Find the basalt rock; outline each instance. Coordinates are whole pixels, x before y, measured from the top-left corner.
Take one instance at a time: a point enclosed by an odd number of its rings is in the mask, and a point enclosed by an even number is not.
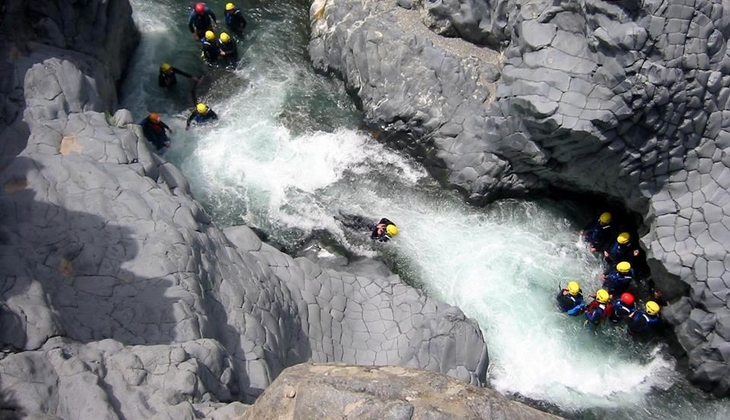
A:
[[[489,389],[474,387],[444,376],[425,371],[398,367],[364,367],[333,364],[301,364],[285,370],[246,413],[240,420],[291,419],[378,419],[411,420],[439,419],[480,420],[503,419],[520,420],[559,419],[559,417],[544,413],[517,402],[513,402],[497,392]]]
[[[474,384],[484,383],[488,357],[479,327],[456,308],[442,304],[401,283],[396,276],[373,276],[375,270],[343,272],[322,269],[303,257],[295,259],[264,243],[246,226],[219,230],[191,195],[186,179],[176,168],[150,151],[129,111],[115,109],[115,85],[135,39],[129,4],[124,0],[48,1],[6,3],[6,13],[25,22],[19,33],[4,33],[14,52],[3,66],[13,75],[3,79],[3,102],[13,113],[6,113],[0,184],[0,394],[3,415],[70,419],[231,418],[245,411],[244,402],[252,402],[285,367],[306,361],[419,367],[451,375]]]
[[[445,185],[463,191],[472,202],[483,203],[499,197],[540,193],[552,188],[599,195],[643,216],[645,234],[641,239],[657,284],[672,301],[685,294],[681,310],[670,310],[678,338],[688,354],[690,380],[718,395],[730,395],[730,330],[728,325],[730,286],[730,162],[727,158],[730,146],[730,3],[721,0],[613,1],[550,1],[542,0],[399,2],[327,0],[314,2],[310,10],[312,33],[310,52],[315,67],[338,74],[358,100],[368,121],[384,131],[383,139],[418,156]],[[491,86],[494,72],[484,73],[489,64],[499,66],[501,78]],[[475,44],[445,38],[435,33],[462,38]],[[499,54],[489,54],[489,48],[499,45]]]

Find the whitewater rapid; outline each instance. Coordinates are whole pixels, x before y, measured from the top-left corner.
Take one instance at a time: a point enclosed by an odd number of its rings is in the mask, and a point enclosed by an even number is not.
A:
[[[243,59],[237,69],[216,74],[220,81],[199,94],[222,118],[210,127],[184,131],[184,119],[193,104],[188,97],[188,80],[182,79],[177,93],[162,92],[156,85],[157,66],[165,60],[196,74],[213,74],[197,57],[197,48],[186,29],[188,2],[168,0],[156,2],[133,0],[136,20],[142,32],[142,42],[124,88],[123,104],[141,119],[146,112],[157,111],[174,128],[173,146],[164,156],[183,170],[194,192],[220,226],[247,224],[265,230],[278,242],[293,248],[315,230],[326,229],[357,254],[383,257],[404,280],[421,286],[430,294],[457,306],[480,323],[490,349],[489,384],[499,391],[545,405],[574,418],[646,419],[728,418],[728,403],[702,401],[702,394],[686,385],[660,342],[630,339],[622,328],[606,328],[595,333],[583,329],[582,320],[558,313],[554,299],[559,286],[578,279],[588,293],[598,288],[599,261],[575,243],[579,228],[593,214],[573,203],[507,200],[480,209],[466,205],[457,194],[442,190],[414,160],[384,147],[357,127],[358,114],[339,81],[313,73],[306,53],[307,4],[276,2],[250,2],[244,10],[249,20],[248,37],[239,46]],[[384,215],[397,223],[402,233],[386,247],[373,247],[365,237],[344,230],[334,217],[340,212],[362,214],[376,219]],[[209,5],[222,14],[223,1],[212,1]]]

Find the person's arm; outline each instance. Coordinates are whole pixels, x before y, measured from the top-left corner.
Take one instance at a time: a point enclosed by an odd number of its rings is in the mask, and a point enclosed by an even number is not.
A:
[[[194,36],[197,40],[198,38],[195,30],[194,23],[195,12],[194,11],[190,13],[188,25],[190,31]]]
[[[168,125],[161,121],[160,120],[160,124],[161,124],[163,128],[163,133],[165,129],[171,133],[174,131],[168,126]]]
[[[186,124],[186,130],[188,130],[190,125],[192,121],[195,117],[196,116],[196,112],[194,110],[187,119]]]
[[[211,10],[206,8],[206,10],[208,13],[210,17],[214,23],[214,24],[217,28],[219,26],[217,20],[216,16],[215,15]]]
[[[209,110],[210,114],[211,112],[211,117],[209,118],[217,120],[218,118],[217,114],[212,110]]]
[[[146,116],[145,118],[138,123],[138,125],[142,126],[144,128],[146,126],[148,119]]]
[[[192,75],[184,71],[174,67],[172,67],[172,71],[175,73],[188,78],[192,78]]]

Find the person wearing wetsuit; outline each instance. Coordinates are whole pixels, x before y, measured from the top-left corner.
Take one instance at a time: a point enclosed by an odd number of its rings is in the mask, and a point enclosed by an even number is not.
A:
[[[217,62],[218,58],[221,54],[218,44],[216,40],[216,36],[214,32],[209,30],[210,31],[206,31],[204,37],[200,39],[202,51],[201,55],[209,64],[213,64]]]
[[[383,242],[387,242],[399,233],[399,229],[397,227],[393,222],[386,218],[383,218],[376,224],[371,225],[371,238],[378,241]]]
[[[630,286],[634,278],[634,274],[630,264],[630,263],[624,261],[617,263],[614,268],[608,271],[605,275],[601,275],[603,282],[602,287],[606,289],[612,296],[618,296],[627,290]]]
[[[557,295],[556,298],[558,305],[562,312],[565,312],[569,315],[573,316],[580,315],[585,308],[585,305],[581,289],[579,283],[575,281],[572,281],[568,283],[567,287],[562,289]]]
[[[164,123],[160,118],[158,114],[153,112],[151,113],[139,123],[147,140],[154,145],[155,145],[158,151],[164,148],[170,148],[171,142],[166,133],[166,131],[173,132],[171,128]]]
[[[618,323],[625,319],[627,319],[630,314],[636,310],[635,303],[635,298],[631,293],[625,292],[620,297],[614,298],[611,302],[613,306],[613,310],[611,315],[609,316],[609,320],[613,323]]]
[[[234,3],[227,3],[225,6],[225,20],[226,24],[231,31],[240,36],[243,36],[243,31],[247,24],[246,20],[239,9],[235,7]]]
[[[584,241],[588,245],[590,252],[594,253],[604,248],[612,233],[612,227],[610,223],[612,218],[611,213],[605,212],[600,215],[598,219],[588,224],[584,229],[579,232]]]
[[[235,65],[238,60],[238,54],[235,40],[226,33],[221,33],[217,42],[217,46],[220,55],[225,57],[226,61],[231,64]]]
[[[610,294],[604,289],[599,289],[594,300],[587,306],[584,313],[586,318],[584,325],[586,328],[591,329],[598,327],[612,314],[612,305],[610,302]]]
[[[158,80],[158,85],[161,87],[171,88],[177,85],[177,81],[176,74],[189,78],[196,83],[200,81],[200,77],[195,77],[188,73],[172,66],[168,63],[163,63],[160,67],[159,71]]]
[[[661,320],[659,313],[660,311],[660,305],[654,301],[648,301],[643,309],[632,312],[627,319],[627,333],[632,336],[638,334],[643,333],[658,326]]]
[[[191,32],[196,40],[201,40],[204,36],[206,31],[219,28],[215,14],[203,3],[197,3],[191,12],[190,12],[188,25]]]
[[[186,127],[187,131],[192,123],[198,124],[202,124],[213,121],[218,119],[217,114],[204,103],[198,103],[193,111],[187,120]]]
[[[639,254],[638,248],[632,243],[630,234],[627,232],[623,232],[618,235],[616,240],[608,249],[603,252],[604,258],[609,265],[613,265],[621,261],[633,262],[633,261]]]

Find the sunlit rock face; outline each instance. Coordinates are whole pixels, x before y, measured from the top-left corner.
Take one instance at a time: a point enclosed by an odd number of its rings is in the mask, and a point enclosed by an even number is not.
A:
[[[0,202],[0,400],[4,415],[70,419],[229,418],[242,414],[247,406],[237,401],[252,402],[285,367],[305,361],[403,365],[449,374],[476,385],[485,382],[488,357],[479,327],[458,309],[430,299],[392,277],[323,270],[305,258],[295,259],[264,243],[245,226],[219,230],[192,195],[185,177],[173,166],[150,151],[129,111],[116,109],[116,87],[138,39],[127,0],[47,1],[11,1],[4,4],[3,75],[0,93],[5,109],[1,135]]]
[[[310,52],[315,67],[339,75],[359,100],[369,122],[383,131],[381,138],[418,156],[444,184],[461,190],[475,203],[500,197],[538,193],[550,188],[593,193],[619,203],[642,216],[646,234],[642,238],[654,279],[674,303],[665,312],[688,356],[690,380],[720,396],[730,393],[727,351],[730,283],[728,248],[730,241],[730,162],[727,157],[730,144],[730,56],[727,46],[730,35],[730,4],[719,0],[619,1],[467,0],[378,2],[377,0],[314,2],[310,10],[312,29]]]

